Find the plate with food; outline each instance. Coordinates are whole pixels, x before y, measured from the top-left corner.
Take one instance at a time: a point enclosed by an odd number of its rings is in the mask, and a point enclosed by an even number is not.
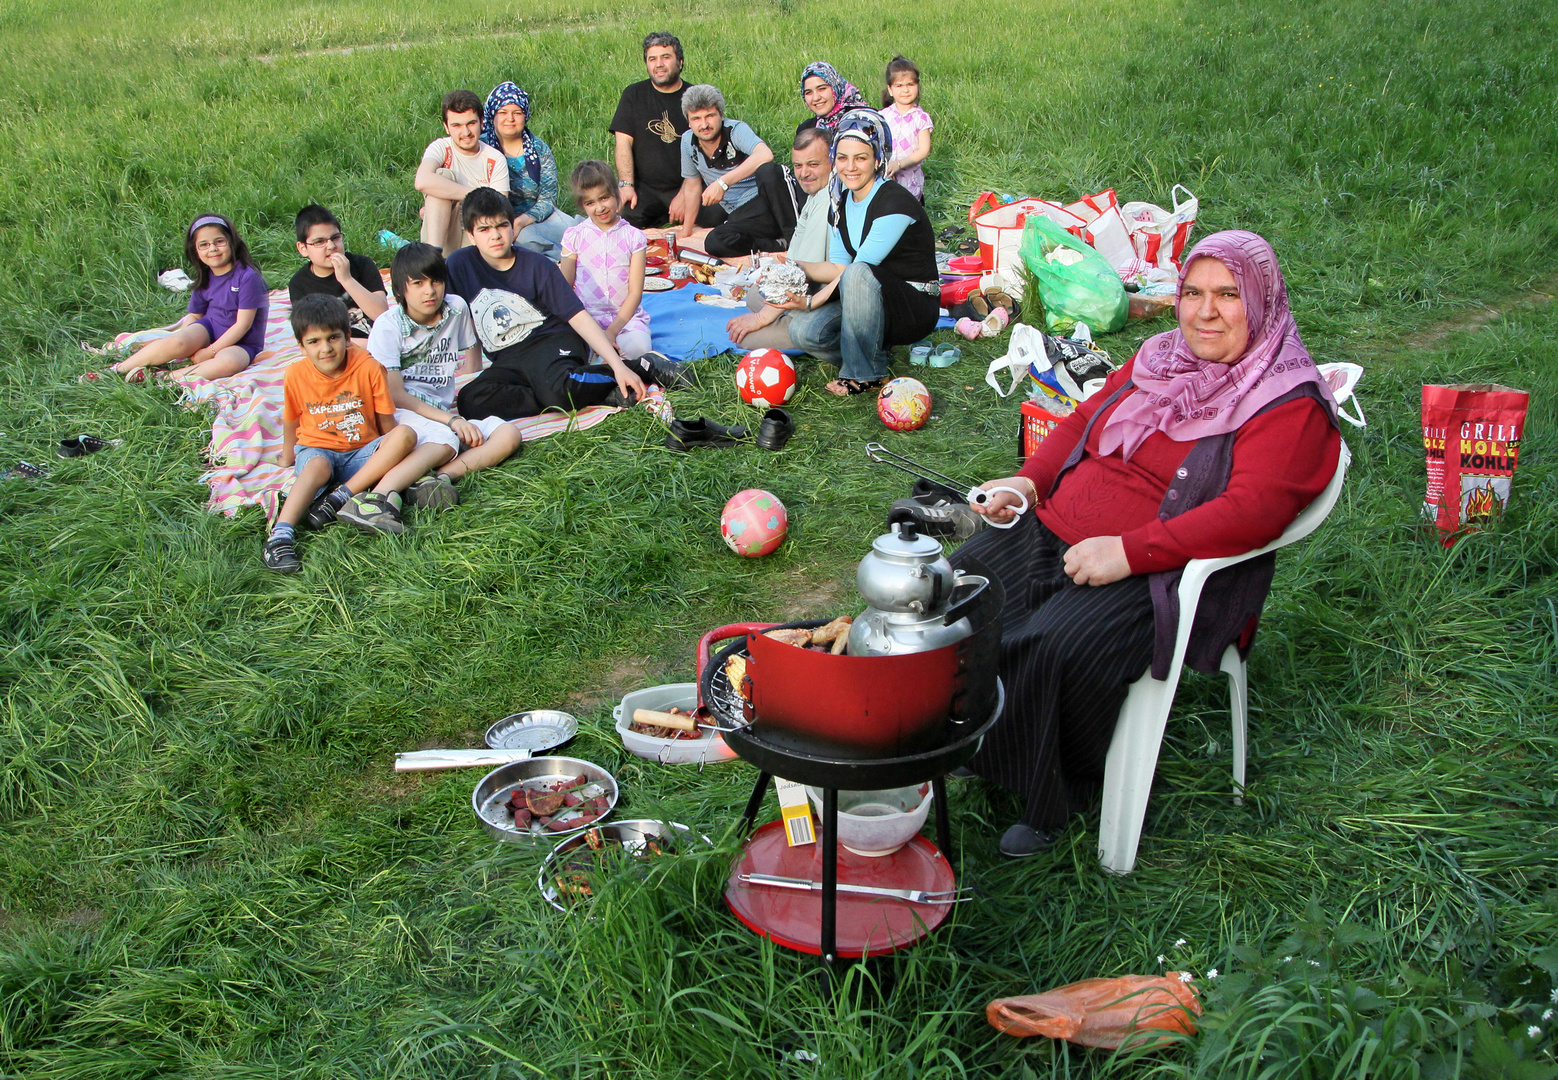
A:
[[[650,276],[646,275],[643,288],[647,292],[667,291],[675,288],[679,283],[662,276]]]
[[[572,757],[551,756],[531,758],[499,767],[483,777],[473,792],[472,807],[480,825],[494,838],[512,842],[536,842],[577,832],[607,817],[618,801],[618,786],[613,776],[595,764]]]
[[[697,707],[697,683],[678,683],[653,687],[628,693],[613,711],[616,728],[626,749],[637,756],[667,764],[721,762],[736,756],[714,729],[699,724],[693,715]]]
[[[593,900],[605,880],[628,869],[650,871],[658,860],[683,853],[696,842],[712,847],[708,837],[695,835],[687,825],[645,819],[614,822],[590,828],[559,843],[542,864],[537,881],[542,897],[557,910],[567,912],[579,910]]]

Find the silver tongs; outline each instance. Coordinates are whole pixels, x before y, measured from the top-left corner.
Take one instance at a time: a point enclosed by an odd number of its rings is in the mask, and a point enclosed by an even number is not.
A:
[[[911,459],[891,451],[878,443],[872,442],[865,446],[866,455],[872,462],[891,466],[923,480],[939,484],[964,493],[966,501],[984,507],[995,492],[1003,491],[1011,493],[1018,498],[1020,505],[1012,509],[1013,516],[1010,521],[1002,523],[987,520],[991,526],[1004,529],[1013,527],[1022,513],[1029,508],[1027,497],[1015,488],[1004,486],[986,489],[976,485],[970,485],[930,469]]]
[[[948,890],[909,890],[840,883],[836,885],[837,892],[888,897],[902,899],[915,903],[934,904],[949,904],[967,901],[975,898],[968,887]],[[795,878],[755,873],[738,875],[738,881],[747,885],[776,887],[805,891],[820,891],[823,887],[822,882],[804,878]]]

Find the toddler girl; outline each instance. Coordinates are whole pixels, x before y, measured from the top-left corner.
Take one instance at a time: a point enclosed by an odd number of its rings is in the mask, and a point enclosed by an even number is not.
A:
[[[146,368],[188,358],[195,365],[189,371],[206,379],[224,378],[246,369],[263,348],[268,309],[268,286],[231,222],[219,214],[198,215],[186,231],[185,256],[198,269],[186,314],[171,335],[152,341],[112,368],[133,382],[145,379]]]
[[[920,164],[930,153],[933,122],[926,112],[918,106],[920,72],[914,63],[899,54],[888,64],[886,70],[886,85],[882,94],[882,114],[892,134],[891,156],[884,175],[895,180],[924,203],[924,175]]]
[[[574,167],[570,180],[575,199],[586,219],[563,232],[561,270],[590,315],[597,321],[624,360],[635,359],[650,351],[649,317],[641,306],[648,244],[644,233],[621,218],[616,174],[604,161],[586,160]]]

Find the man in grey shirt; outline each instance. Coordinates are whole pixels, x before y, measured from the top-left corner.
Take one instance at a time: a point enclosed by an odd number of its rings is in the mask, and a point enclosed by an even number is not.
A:
[[[725,101],[718,88],[704,84],[688,87],[683,96],[683,107],[690,129],[681,136],[681,223],[678,242],[697,246],[710,226],[721,224],[729,214],[758,192],[754,175],[758,167],[773,160],[771,149],[744,122],[725,119]]]

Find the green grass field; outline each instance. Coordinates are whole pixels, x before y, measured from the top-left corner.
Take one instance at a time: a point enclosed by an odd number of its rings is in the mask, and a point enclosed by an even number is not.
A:
[[[722,7],[634,0],[614,10],[541,4],[210,2],[13,2],[0,11],[0,468],[22,458],[50,466],[48,480],[0,484],[0,1076],[20,1078],[519,1077],[1553,1077],[1558,975],[1558,463],[1555,459],[1558,9],[1539,0],[1478,0],[934,5],[788,0]],[[663,26],[683,36],[690,78],[719,83],[736,115],[779,144],[803,114],[794,80],[807,59],[828,58],[871,95],[885,61],[900,50],[919,62],[936,131],[928,202],[939,227],[985,188],[1070,199],[1105,187],[1162,204],[1181,181],[1202,199],[1198,232],[1251,227],[1275,243],[1308,344],[1320,359],[1361,362],[1368,430],[1344,432],[1357,458],[1339,507],[1319,534],[1283,554],[1253,666],[1251,797],[1232,806],[1224,691],[1199,677],[1180,690],[1134,875],[1110,878],[1096,864],[1096,816],[1075,822],[1053,854],[1011,864],[994,851],[1016,802],[973,781],[952,788],[959,874],[984,894],[917,950],[849,969],[835,1001],[822,998],[811,961],[760,942],[735,923],[719,898],[749,766],[667,770],[624,754],[609,713],[625,690],[689,678],[697,635],[729,620],[856,612],[852,571],[901,485],[860,454],[873,437],[969,477],[1012,471],[1017,405],[995,400],[980,378],[996,342],[929,376],[938,418],[922,433],[888,437],[864,404],[830,398],[808,364],[791,449],[670,456],[646,413],[543,441],[466,488],[466,502],[384,542],[332,530],[304,540],[305,573],[281,580],[259,567],[260,516],[210,517],[199,475],[210,423],[154,387],[78,387],[82,340],[169,321],[182,307],[153,277],[180,261],[182,226],[200,209],[233,215],[274,287],[292,273],[291,216],[312,199],[337,209],[353,248],[379,256],[377,229],[415,235],[414,167],[444,89],[517,79],[536,99],[533,125],[568,163],[609,151],[606,123],[622,85],[642,76],[637,40]],[[593,921],[557,915],[535,893],[538,853],[490,843],[470,820],[471,774],[394,777],[391,754],[418,746],[474,745],[488,721],[523,707],[568,707],[583,723],[569,751],[613,770],[626,790],[618,814],[683,820],[721,844],[652,881],[608,887]],[[1417,388],[1424,382],[1499,381],[1533,392],[1511,511],[1498,528],[1444,551],[1417,524],[1424,480]],[[997,1035],[983,1020],[985,1002],[1095,975],[1192,969],[1207,997],[1203,1034],[1170,1051],[1134,1058]],[[793,514],[789,542],[764,561],[731,557],[716,533],[719,505],[747,485],[774,490]],[[743,416],[724,357],[677,410],[731,421]],[[75,462],[54,461],[53,442],[84,430],[125,439],[123,447]],[[1162,321],[1104,339],[1121,360]]]

